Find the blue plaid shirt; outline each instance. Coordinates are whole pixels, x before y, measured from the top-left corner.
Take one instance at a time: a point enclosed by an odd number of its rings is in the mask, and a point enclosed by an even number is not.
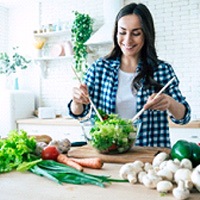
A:
[[[84,82],[88,85],[89,93],[90,97],[97,108],[103,110],[108,114],[115,113],[116,101],[116,97],[118,85],[118,72],[120,65],[120,59],[112,60],[108,60],[101,58],[94,62],[88,70]],[[171,147],[169,134],[168,113],[167,111],[146,110],[140,117],[142,123],[138,138],[135,145],[142,146],[165,147]],[[190,106],[182,95],[178,87],[179,81],[175,74],[174,70],[169,64],[159,60],[159,66],[154,71],[153,77],[156,81],[162,85],[165,85],[171,78],[175,76],[176,78],[171,84],[164,92],[169,95],[179,102],[186,106],[186,112],[184,118],[180,120],[177,120],[171,116],[170,117],[173,122],[179,124],[185,124],[189,122],[191,113]],[[152,88],[150,89],[145,88],[142,83],[141,86],[137,93],[137,112],[140,111],[150,95],[155,92]],[[84,117],[88,113],[90,104],[84,107],[84,111],[80,116],[74,115],[70,110],[71,101],[68,105],[70,115],[75,118]],[[139,72],[141,68],[141,62],[137,67],[137,72]],[[144,79],[140,82],[143,83]]]

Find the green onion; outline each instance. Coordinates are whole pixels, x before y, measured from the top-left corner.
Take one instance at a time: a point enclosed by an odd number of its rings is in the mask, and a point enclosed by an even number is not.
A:
[[[37,163],[37,164],[30,168],[30,171],[38,175],[43,176],[51,180],[60,184],[62,183],[81,184],[89,184],[96,185],[101,187],[105,187],[105,184],[111,184],[111,182],[127,182],[126,180],[116,179],[112,179],[108,176],[102,175],[95,175],[83,172],[81,172],[73,168],[57,162],[52,160],[44,160],[42,161]]]

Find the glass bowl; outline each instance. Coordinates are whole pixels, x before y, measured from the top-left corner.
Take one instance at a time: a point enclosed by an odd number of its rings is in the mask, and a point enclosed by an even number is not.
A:
[[[123,124],[113,124],[109,122],[107,123],[95,122],[94,119],[88,119],[80,122],[83,132],[85,138],[88,144],[89,144],[96,149],[99,153],[106,154],[117,154],[124,153],[130,150],[134,145],[140,128],[141,122],[138,120],[133,123],[133,122],[126,120],[125,119]]]

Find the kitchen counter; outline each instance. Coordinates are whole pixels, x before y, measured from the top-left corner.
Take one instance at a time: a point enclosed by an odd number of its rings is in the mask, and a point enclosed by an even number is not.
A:
[[[171,193],[163,197],[155,190],[149,189],[143,186],[138,184],[132,185],[129,183],[113,183],[105,188],[101,188],[97,186],[91,185],[78,185],[66,184],[60,185],[49,180],[43,177],[38,176],[29,172],[22,173],[16,172],[9,172],[11,173],[0,174],[0,200],[23,200],[27,199],[32,200],[38,200],[42,199],[49,200],[81,200],[101,200],[108,199],[123,200],[121,199],[132,200],[134,199],[141,200],[151,199],[156,200],[175,200]],[[94,174],[111,175],[112,178],[119,178],[118,174],[121,164],[115,164],[105,163],[102,169],[98,170],[86,169],[85,172],[93,173]],[[199,194],[200,193],[196,192],[191,194],[190,200],[195,200],[199,199]]]
[[[48,124],[55,125],[72,125],[79,126],[79,124],[78,120],[70,118],[62,118],[48,119],[30,118],[28,119],[21,119],[17,120],[17,124],[29,124],[46,125],[50,125]],[[189,123],[185,125],[180,125],[172,123],[174,122],[169,121],[169,124],[170,128],[200,128],[200,120],[195,120],[197,121],[192,121]]]
[[[15,122],[18,124],[24,124],[41,125],[74,125],[72,126],[76,125],[79,126],[79,121],[75,119],[71,118],[65,118],[59,117],[61,118],[50,119],[46,119],[34,118],[20,119]]]

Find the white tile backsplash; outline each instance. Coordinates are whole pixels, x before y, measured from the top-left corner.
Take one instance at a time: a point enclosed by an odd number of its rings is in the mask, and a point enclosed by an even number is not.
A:
[[[184,96],[186,97],[192,108],[192,119],[200,119],[200,82],[199,75],[200,69],[199,65],[200,45],[200,39],[199,35],[200,29],[200,4],[199,0],[170,0],[166,1],[160,0],[147,0],[139,1],[137,0],[133,2],[141,2],[148,6],[154,18],[156,31],[156,44],[159,57],[160,58],[167,61],[172,65],[180,80],[180,87]],[[78,83],[74,79],[74,75],[70,67],[73,61],[65,59],[67,60],[51,61],[47,62],[47,78],[40,77],[40,85],[36,89],[32,86],[37,93],[38,101],[40,106],[53,106],[62,113],[66,113],[67,102],[70,100],[73,86]],[[59,21],[70,21],[72,18],[72,10],[88,13],[94,18],[94,28],[95,30],[103,24],[103,0],[97,0],[93,1],[85,0],[78,0],[74,1],[66,0],[51,0],[49,1],[42,1],[42,4],[40,8],[40,20],[41,24],[56,23]],[[90,56],[90,62],[92,62],[98,57],[104,55],[108,50],[107,46],[105,47],[92,47],[96,54]],[[25,29],[19,29],[19,23],[14,23],[12,20],[12,29],[15,30],[15,33],[20,32],[16,41],[24,41],[18,37],[23,37],[23,32],[19,31]],[[131,0],[124,0],[124,5],[132,2]],[[39,73],[33,77],[28,77],[28,80],[33,79],[40,74]],[[36,24],[37,19],[34,18],[32,24]],[[27,53],[30,49],[30,40],[27,47],[28,48]],[[29,19],[30,21],[30,16],[34,17],[37,14],[30,14]],[[22,25],[24,20],[20,18]],[[29,15],[27,11],[25,15]],[[24,31],[25,35],[28,32]],[[25,45],[23,42],[23,48]]]

